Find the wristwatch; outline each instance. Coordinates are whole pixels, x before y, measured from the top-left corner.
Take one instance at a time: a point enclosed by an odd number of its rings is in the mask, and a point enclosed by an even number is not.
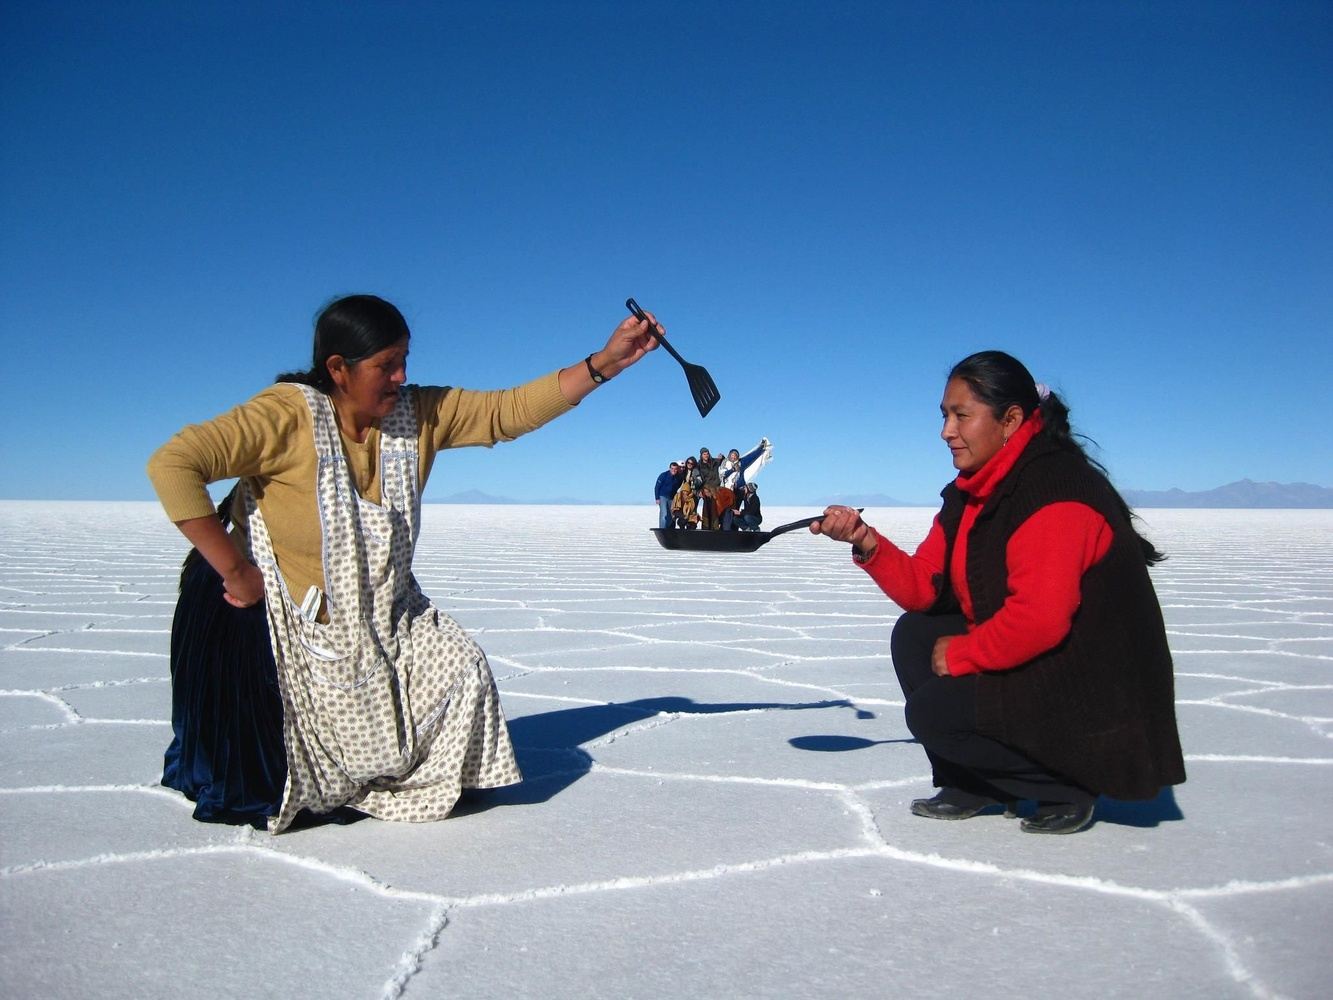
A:
[[[594,367],[591,362],[592,353],[585,358],[585,364],[590,376],[595,384],[602,384],[609,379],[605,376]]]

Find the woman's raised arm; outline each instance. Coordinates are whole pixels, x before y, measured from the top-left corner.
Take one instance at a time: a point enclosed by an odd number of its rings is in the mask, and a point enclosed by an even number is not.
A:
[[[645,354],[658,346],[658,341],[649,331],[649,323],[629,316],[619,324],[603,348],[583,360],[562,369],[559,373],[560,392],[570,404],[577,404],[603,381],[607,381],[639,361]],[[650,320],[656,325],[655,317],[650,313],[646,313]],[[656,328],[665,332],[659,323]]]

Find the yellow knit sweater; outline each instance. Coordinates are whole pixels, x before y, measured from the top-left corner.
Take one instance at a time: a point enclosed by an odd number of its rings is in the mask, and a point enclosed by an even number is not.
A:
[[[310,409],[297,385],[276,383],[248,401],[207,422],[186,426],[151,457],[147,472],[169,518],[176,522],[209,515],[215,511],[205,485],[228,478],[249,477],[256,490],[258,505],[270,533],[277,561],[289,590],[298,602],[312,584],[323,589],[322,539],[316,497],[316,458]],[[559,389],[558,371],[515,388],[495,391],[477,391],[445,387],[416,387],[420,458],[419,483],[423,488],[437,453],[445,449],[507,442],[535,429],[572,408]],[[343,447],[358,493],[367,500],[379,503],[379,428],[375,425],[360,444],[343,434]]]

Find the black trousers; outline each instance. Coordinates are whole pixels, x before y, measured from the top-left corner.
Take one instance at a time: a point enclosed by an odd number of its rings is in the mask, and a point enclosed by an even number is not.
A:
[[[977,675],[941,678],[932,672],[931,658],[936,639],[966,632],[962,615],[928,615],[909,611],[900,617],[892,633],[891,650],[895,669],[906,700],[905,718],[909,730],[923,746],[932,765],[934,785],[961,793],[960,799],[980,798],[996,801],[1032,799],[1043,803],[1089,803],[1096,795],[1048,771],[1012,747],[977,732]]]

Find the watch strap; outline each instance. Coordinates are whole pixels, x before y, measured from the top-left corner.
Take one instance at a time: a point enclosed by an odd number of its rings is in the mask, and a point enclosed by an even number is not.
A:
[[[592,355],[590,354],[585,358],[585,362],[588,372],[594,383],[601,384],[608,381],[608,377],[604,375],[593,366],[591,361]]]

